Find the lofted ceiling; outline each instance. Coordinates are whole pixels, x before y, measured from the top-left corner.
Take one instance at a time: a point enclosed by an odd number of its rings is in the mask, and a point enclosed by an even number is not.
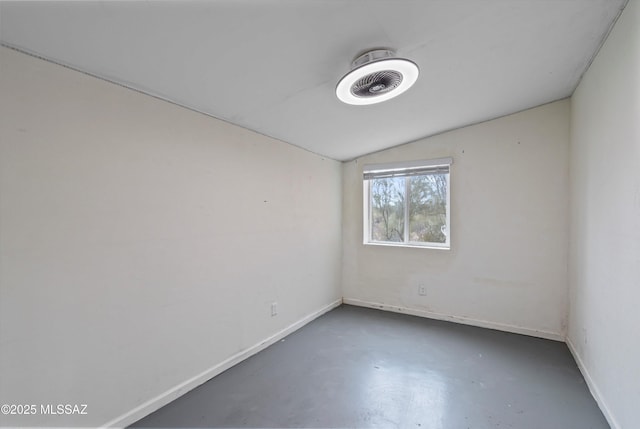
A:
[[[491,119],[570,96],[627,0],[297,0],[227,1],[166,1],[0,2],[0,39],[3,44],[239,125],[336,160],[346,160],[455,128]],[[419,65],[421,73],[415,86],[391,101],[368,106],[352,106],[341,103],[335,96],[335,86],[357,54],[372,48],[390,48]]]

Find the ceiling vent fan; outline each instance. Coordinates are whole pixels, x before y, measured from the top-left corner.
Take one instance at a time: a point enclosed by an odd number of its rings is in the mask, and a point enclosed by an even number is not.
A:
[[[414,62],[401,58],[396,58],[393,51],[385,49],[378,49],[369,51],[357,57],[352,63],[352,70],[339,81],[336,88],[336,95],[344,103],[355,105],[365,105],[379,103],[395,97],[409,89],[417,80],[419,73],[419,68]]]

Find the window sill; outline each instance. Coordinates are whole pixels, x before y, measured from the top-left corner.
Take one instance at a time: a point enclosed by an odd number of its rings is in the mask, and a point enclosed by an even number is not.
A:
[[[363,244],[366,246],[392,247],[411,248],[423,249],[440,250],[450,250],[450,245],[437,246],[439,245],[431,245],[429,244],[425,245],[406,243],[397,243],[375,242],[364,242]]]

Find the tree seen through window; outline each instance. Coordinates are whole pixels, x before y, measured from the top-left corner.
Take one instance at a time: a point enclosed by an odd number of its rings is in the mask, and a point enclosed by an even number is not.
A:
[[[402,177],[375,178],[370,181],[371,241],[394,242],[447,243],[447,200],[448,174],[437,173]]]

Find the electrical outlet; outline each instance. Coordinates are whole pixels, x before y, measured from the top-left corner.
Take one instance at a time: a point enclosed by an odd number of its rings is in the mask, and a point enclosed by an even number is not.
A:
[[[427,295],[426,286],[422,284],[421,283],[418,287],[418,292],[420,296],[425,296]]]
[[[278,302],[272,302],[271,307],[271,315],[272,317],[277,315],[278,314],[277,303]]]

